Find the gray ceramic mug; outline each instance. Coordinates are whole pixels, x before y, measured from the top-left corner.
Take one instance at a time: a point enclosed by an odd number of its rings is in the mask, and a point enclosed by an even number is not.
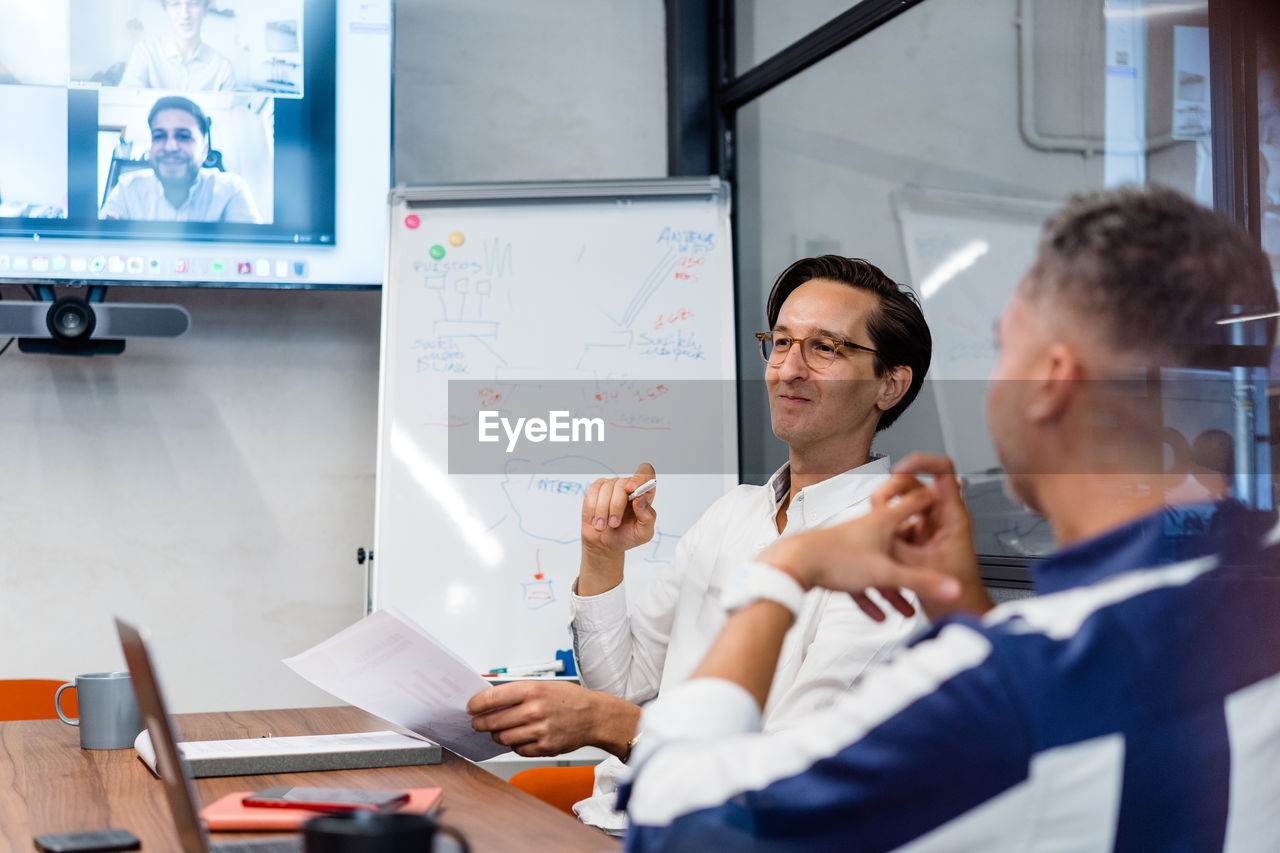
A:
[[[78,675],[73,683],[62,684],[57,690],[54,699],[55,709],[61,721],[79,727],[81,747],[85,749],[115,749],[131,747],[142,726],[129,672],[104,672]],[[59,702],[62,692],[74,686],[80,716],[76,719],[69,718],[62,712]]]

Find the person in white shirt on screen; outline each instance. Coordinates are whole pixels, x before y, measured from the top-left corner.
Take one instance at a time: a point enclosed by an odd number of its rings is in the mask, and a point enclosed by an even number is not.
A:
[[[203,166],[208,153],[209,120],[197,104],[181,96],[167,96],[157,100],[147,120],[152,134],[150,153],[151,170],[140,169],[123,174],[102,205],[100,219],[261,223],[262,219],[257,210],[246,182],[239,176]]]
[[[203,42],[200,33],[203,21],[208,12],[208,0],[160,0],[172,28],[172,35],[144,40],[136,45],[126,65],[119,86],[126,88],[157,88],[178,91],[231,91],[237,86],[234,68],[227,58]]]
[[[629,503],[628,494],[655,474],[646,462],[629,478],[596,481],[584,499],[581,533],[582,561],[572,600],[572,627],[583,688],[564,683],[518,682],[492,687],[470,700],[473,726],[523,755],[550,755],[593,744],[616,756],[597,767],[595,792],[574,807],[581,820],[616,833],[625,830],[625,816],[613,808],[617,785],[635,737],[640,705],[688,677],[727,618],[719,591],[732,573],[781,536],[855,517],[866,511],[868,496],[888,479],[889,459],[870,453],[873,435],[893,423],[918,394],[931,358],[931,337],[916,298],[867,261],[829,255],[797,261],[778,277],[765,308],[770,331],[759,335],[773,432],[788,444],[789,460],[764,486],[740,485],[711,506],[682,538],[672,563],[645,589],[629,612],[623,571],[624,553],[649,541],[654,535],[656,490]],[[903,642],[916,625],[903,616],[876,623],[858,610],[849,596],[818,592],[808,597],[776,670],[766,724],[771,729],[794,725],[847,690],[869,665]]]

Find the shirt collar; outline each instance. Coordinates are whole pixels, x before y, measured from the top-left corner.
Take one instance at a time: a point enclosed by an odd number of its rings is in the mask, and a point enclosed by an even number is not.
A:
[[[182,55],[173,37],[166,37],[162,43],[162,48],[167,59],[177,65],[182,65]],[[207,59],[210,48],[202,41],[193,55],[185,64],[190,65],[196,65]]]
[[[211,179],[211,174],[217,170],[202,167],[198,171],[196,178],[189,188],[188,193],[182,204],[175,208],[175,211],[181,211],[192,202],[192,199],[196,197],[198,190]],[[159,185],[161,196],[165,204],[169,204],[168,198],[164,194],[164,189],[163,182],[160,180]]]
[[[793,496],[787,513],[800,512],[803,526],[808,527],[821,523],[843,509],[867,499],[873,491],[883,483],[890,471],[890,459],[886,455],[873,453],[868,463],[846,471],[805,488]],[[787,462],[770,479],[769,484],[772,494],[775,513],[790,489],[790,468]]]
[[[1030,566],[1036,594],[1047,594],[1090,585],[1127,571],[1168,565],[1200,557],[1256,547],[1276,526],[1276,513],[1251,510],[1233,500],[1166,507],[1060,551]]]

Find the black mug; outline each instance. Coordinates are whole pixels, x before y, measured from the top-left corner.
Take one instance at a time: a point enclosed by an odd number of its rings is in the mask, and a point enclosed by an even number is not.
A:
[[[304,850],[308,853],[431,853],[437,832],[453,838],[462,853],[469,853],[468,843],[458,830],[439,823],[429,815],[406,813],[382,813],[362,810],[350,813],[326,815],[310,819],[303,826]]]

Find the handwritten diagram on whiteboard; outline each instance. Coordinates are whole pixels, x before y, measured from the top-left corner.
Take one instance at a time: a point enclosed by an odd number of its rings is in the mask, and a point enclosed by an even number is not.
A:
[[[491,472],[450,472],[449,437],[478,429],[473,416],[458,415],[458,390],[475,404],[502,412],[538,383],[603,383],[591,406],[608,410],[611,395],[653,395],[671,383],[702,379],[711,387],[732,389],[734,376],[732,278],[727,196],[720,183],[706,179],[599,184],[518,185],[399,190],[392,194],[384,317],[373,606],[397,606],[480,669],[545,662],[570,645],[568,597],[577,572],[582,499],[594,478],[629,475],[641,459],[598,458],[581,445],[522,445]],[[648,545],[627,554],[627,584],[632,595],[669,561],[682,534],[707,506],[737,482],[735,411],[731,394],[700,427],[715,429],[724,460],[701,474],[660,471],[657,534]],[[657,450],[680,442],[690,426],[668,411],[649,422],[616,423]],[[454,381],[455,412],[450,412],[450,382]]]

